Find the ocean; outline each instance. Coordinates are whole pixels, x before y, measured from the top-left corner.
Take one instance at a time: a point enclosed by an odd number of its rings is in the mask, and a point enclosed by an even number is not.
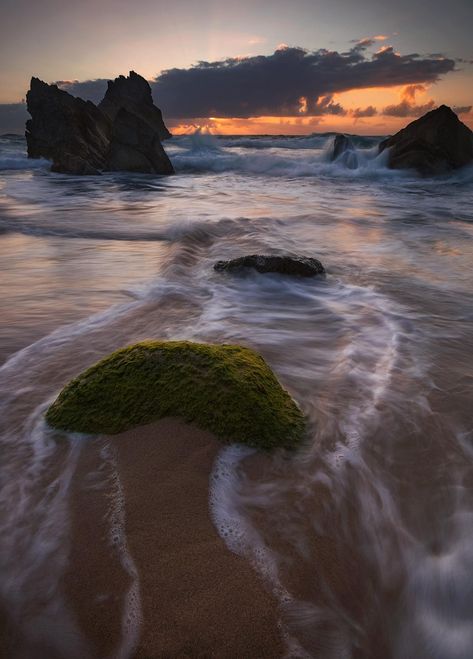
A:
[[[120,173],[88,178],[50,174],[47,161],[28,161],[22,136],[0,137],[0,557],[0,606],[21,619],[34,601],[39,616],[54,616],[69,625],[57,587],[67,559],[68,489],[84,437],[70,436],[68,450],[56,444],[43,420],[44,411],[71,378],[118,347],[148,338],[240,343],[260,352],[309,418],[310,438],[300,453],[257,456],[237,445],[222,448],[211,475],[209,505],[215,527],[230,549],[248,559],[278,597],[288,656],[327,658],[471,659],[473,644],[473,266],[473,167],[431,180],[386,168],[385,155],[376,156],[379,137],[355,137],[356,168],[328,158],[334,135],[217,137],[198,132],[165,142],[177,175],[169,177]],[[328,276],[305,280],[269,275],[230,276],[213,271],[215,261],[256,253],[304,255],[322,260]]]

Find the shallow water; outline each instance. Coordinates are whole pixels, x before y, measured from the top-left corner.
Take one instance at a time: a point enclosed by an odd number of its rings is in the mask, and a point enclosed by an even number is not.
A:
[[[260,351],[311,419],[308,445],[295,457],[250,455],[239,447],[224,448],[212,474],[210,504],[215,524],[230,548],[247,556],[268,580],[281,602],[283,623],[291,656],[468,659],[473,645],[470,615],[473,605],[473,428],[471,418],[473,383],[473,169],[437,180],[420,180],[409,174],[389,171],[375,154],[375,138],[357,139],[358,170],[327,161],[330,136],[295,138],[214,138],[200,134],[173,139],[166,147],[179,175],[168,178],[119,174],[79,178],[50,174],[46,164],[26,161],[22,139],[0,138],[0,360],[0,436],[3,458],[0,470],[0,592],[4,609],[24,624],[23,633],[33,638],[46,620],[52,644],[60,656],[65,630],[76,635],[58,586],[67,561],[68,488],[83,440],[77,436],[60,449],[42,421],[42,412],[64,384],[85,367],[119,346],[149,337],[239,342]],[[327,268],[327,279],[290,280],[274,275],[223,276],[212,269],[213,262],[245,253],[297,253],[319,258]],[[130,654],[135,631],[130,629],[122,644]]]

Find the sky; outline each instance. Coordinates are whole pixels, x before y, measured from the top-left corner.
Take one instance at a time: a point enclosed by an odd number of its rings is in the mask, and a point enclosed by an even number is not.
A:
[[[175,133],[193,130],[198,126],[209,127],[213,132],[232,134],[269,133],[300,134],[333,130],[365,134],[389,134],[443,102],[455,108],[463,121],[473,128],[473,42],[470,35],[473,22],[473,0],[242,0],[238,2],[173,0],[80,0],[1,0],[0,43],[0,132],[21,132],[27,113],[23,102],[32,75],[57,84],[73,94],[99,101],[106,87],[106,80],[134,69],[150,81],[156,103],[160,106],[170,129]]]

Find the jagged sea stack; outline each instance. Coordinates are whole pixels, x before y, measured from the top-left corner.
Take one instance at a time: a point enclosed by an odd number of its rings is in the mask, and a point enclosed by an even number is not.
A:
[[[27,106],[32,118],[26,123],[26,136],[29,158],[43,157],[52,161],[52,171],[74,174],[98,174],[102,171],[128,171],[171,175],[175,171],[160,141],[171,136],[162,119],[161,111],[153,104],[150,87],[146,79],[131,71],[129,77],[121,76],[109,84],[105,98],[98,107],[91,102],[76,98],[54,85],[49,85],[36,78],[32,78],[30,90],[27,95]]]
[[[109,152],[107,159],[107,169],[117,171],[154,172],[168,174],[173,173],[173,168],[161,144],[161,139],[168,139],[171,135],[164,124],[161,111],[153,104],[151,89],[147,81],[132,70],[128,77],[120,76],[113,81],[108,81],[108,88],[104,98],[98,107],[110,120],[112,128]]]
[[[171,138],[171,134],[164,124],[161,110],[154,105],[150,85],[144,78],[131,70],[128,77],[120,76],[114,80],[108,82],[107,90],[103,100],[100,103],[98,107],[113,121],[120,110],[124,109],[140,118],[152,127],[158,135],[161,141]]]
[[[94,174],[106,168],[108,151],[110,142],[110,123],[106,116],[92,103],[72,96],[55,85],[49,85],[33,76],[27,96],[27,108],[32,118],[26,122],[26,138],[29,158],[45,158],[52,161],[52,171],[76,174]]]
[[[421,175],[428,176],[442,174],[460,168],[473,162],[473,132],[459,120],[457,115],[448,107],[443,105],[414,121],[393,136],[381,142],[379,148],[380,152],[390,147],[388,165],[394,169],[416,169]]]

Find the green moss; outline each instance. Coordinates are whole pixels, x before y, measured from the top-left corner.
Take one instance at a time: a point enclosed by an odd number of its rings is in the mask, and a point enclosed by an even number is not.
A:
[[[288,448],[295,447],[303,438],[305,423],[302,412],[280,384],[262,357],[250,349],[235,345],[212,345],[187,342],[173,342],[147,341],[118,350],[87,370],[67,385],[46,413],[47,422],[57,429],[96,434],[113,434],[169,416],[179,417],[212,432],[224,441],[238,442],[265,449],[281,446]]]

